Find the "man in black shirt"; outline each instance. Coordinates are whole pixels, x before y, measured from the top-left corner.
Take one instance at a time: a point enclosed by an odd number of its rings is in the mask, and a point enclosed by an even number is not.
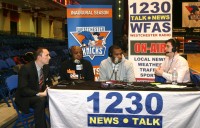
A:
[[[94,76],[92,64],[87,60],[83,59],[83,52],[81,47],[77,46],[72,46],[69,51],[71,56],[71,59],[69,60],[64,61],[61,65],[61,70],[60,72],[61,80],[67,80],[78,79],[78,75],[80,74],[81,79],[88,81],[94,81]],[[80,69],[81,70],[77,69],[77,64],[82,65],[82,68]]]

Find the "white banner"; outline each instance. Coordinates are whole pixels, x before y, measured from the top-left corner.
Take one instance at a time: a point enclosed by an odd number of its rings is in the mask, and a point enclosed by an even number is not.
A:
[[[155,76],[154,75],[154,70],[151,70],[160,65],[164,59],[165,48],[165,44],[164,41],[172,37],[172,0],[167,0],[163,1],[159,0],[129,0],[129,35],[129,59],[133,62],[135,69],[135,76],[137,81],[153,81]],[[143,63],[142,65],[140,64]]]
[[[147,91],[112,91],[104,90],[100,91],[94,90],[70,90],[52,89],[48,89],[49,97],[49,103],[51,126],[53,128],[78,128],[97,127],[101,128],[106,127],[127,127],[150,128],[199,128],[200,124],[200,92],[195,91],[181,92]]]

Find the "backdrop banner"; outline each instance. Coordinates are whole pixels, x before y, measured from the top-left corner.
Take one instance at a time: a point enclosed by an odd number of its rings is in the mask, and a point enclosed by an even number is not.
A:
[[[154,81],[155,76],[154,75],[154,68],[158,66],[164,61],[165,45],[164,41],[172,37],[172,0],[167,0],[163,1],[159,0],[139,0],[137,1],[133,0],[129,0],[129,35],[129,60],[133,61],[134,66],[135,76],[137,81]]]
[[[108,49],[113,43],[112,22],[112,6],[110,5],[68,5],[67,8],[67,20],[68,40],[68,47],[75,45],[81,46],[83,50],[83,54],[84,58],[90,61],[94,67],[95,79],[96,80],[98,80],[99,70],[99,65],[102,60],[108,57]]]
[[[113,128],[122,127],[153,128],[199,128],[200,124],[200,95],[199,91],[182,92],[146,91],[126,91],[90,90],[72,90],[52,89],[48,89],[49,99],[49,103],[51,126],[53,128],[79,128],[96,127],[100,128],[105,127]]]

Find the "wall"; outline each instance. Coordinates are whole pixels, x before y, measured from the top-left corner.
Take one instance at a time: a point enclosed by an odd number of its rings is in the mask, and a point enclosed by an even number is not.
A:
[[[46,17],[40,17],[39,27],[41,31],[41,37],[48,38],[64,39],[65,37],[64,38],[65,33],[63,33],[63,25],[62,21],[58,21],[54,20],[49,21]],[[36,36],[36,19],[34,18],[32,18],[32,14],[30,13],[21,12],[19,16],[19,22],[17,24],[17,30],[18,32],[22,32],[35,33]],[[2,31],[6,31],[10,32],[10,13],[8,12],[6,17],[4,16],[3,15],[3,11],[4,10],[0,9],[0,30]]]
[[[42,29],[41,27],[42,33],[41,31],[41,36],[45,38],[49,38],[50,36],[50,31],[49,33],[50,29],[49,25],[50,26],[49,24],[49,20],[45,19],[47,18],[42,18],[42,23],[41,21],[42,26],[41,24]]]
[[[33,32],[34,34],[35,29],[34,28],[34,24],[32,18],[32,16],[30,14],[26,13],[20,13],[20,16],[18,24],[18,29],[19,27],[18,31],[23,32]]]
[[[187,54],[187,58],[188,62],[190,68],[198,72],[199,74],[200,72],[200,61],[199,57],[200,59],[200,54]]]
[[[61,39],[63,38],[63,31],[62,33],[63,27],[62,29],[63,25],[61,21],[55,21],[54,19],[53,24],[53,30],[54,38]]]

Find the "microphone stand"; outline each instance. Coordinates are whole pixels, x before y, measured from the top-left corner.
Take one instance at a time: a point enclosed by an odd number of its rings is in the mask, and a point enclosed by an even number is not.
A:
[[[118,68],[116,69],[117,64],[119,63],[119,59],[117,58],[115,58],[114,63],[113,71],[111,75],[110,80],[112,79],[114,73],[115,75],[115,82],[117,79],[117,72]]]
[[[117,82],[117,71],[115,71],[115,79]]]
[[[78,74],[78,79],[80,82],[81,75],[80,71],[82,70],[80,70]]]
[[[111,80],[113,76],[114,72],[115,74],[115,69],[116,65],[115,63],[113,70],[113,71],[109,80]]]

